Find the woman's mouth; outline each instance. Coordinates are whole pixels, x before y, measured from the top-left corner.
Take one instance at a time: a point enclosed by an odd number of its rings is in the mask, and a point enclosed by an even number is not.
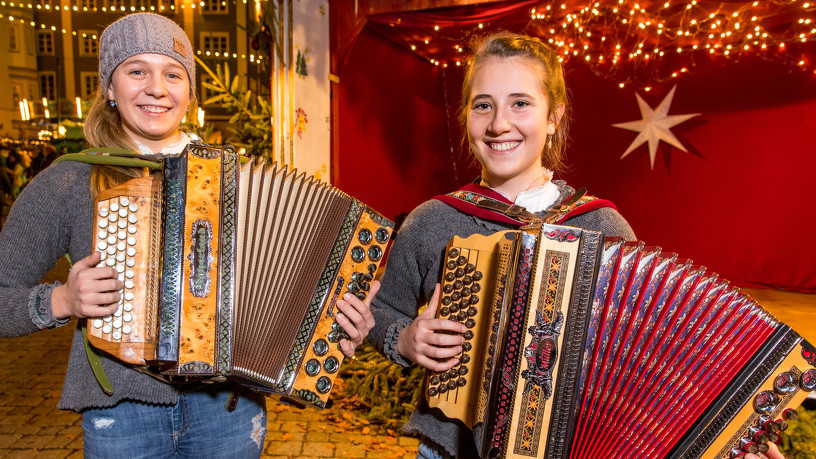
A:
[[[149,105],[140,105],[139,107],[144,111],[151,113],[164,113],[170,110],[168,107],[164,107]]]
[[[489,142],[488,145],[490,148],[496,151],[507,151],[513,149],[521,143],[520,141],[508,141],[506,142]]]

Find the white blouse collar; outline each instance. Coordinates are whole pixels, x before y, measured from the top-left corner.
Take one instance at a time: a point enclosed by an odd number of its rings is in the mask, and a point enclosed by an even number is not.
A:
[[[553,172],[545,168],[542,168],[542,175],[546,181],[544,184],[535,188],[523,191],[519,194],[514,202],[518,205],[524,207],[530,212],[535,213],[540,212],[550,207],[555,204],[561,193],[557,185],[552,182]],[[497,189],[488,186],[483,179],[480,184],[500,194],[509,200],[511,200],[507,194]]]
[[[180,134],[180,138],[178,141],[164,147],[157,153],[154,152],[149,148],[136,140],[136,145],[138,146],[140,151],[144,156],[157,157],[178,156],[184,149],[191,140],[189,136],[185,132],[181,131]]]

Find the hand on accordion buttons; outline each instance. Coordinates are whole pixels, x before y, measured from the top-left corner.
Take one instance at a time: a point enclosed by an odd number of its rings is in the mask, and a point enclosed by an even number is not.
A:
[[[376,280],[372,282],[371,287],[364,302],[351,293],[347,293],[336,304],[341,313],[336,315],[336,321],[345,331],[351,340],[342,339],[339,344],[344,354],[349,357],[353,356],[355,351],[356,347],[360,345],[374,326],[375,322],[370,310],[370,304],[380,287],[380,282]]]
[[[762,453],[754,454],[749,453],[744,456],[744,459],[785,459],[784,455],[780,453],[776,444],[769,442],[768,445],[770,450],[763,454]]]
[[[75,316],[79,318],[90,317],[101,317],[112,314],[117,310],[119,301],[121,296],[120,291],[124,286],[123,282],[119,280],[115,269],[111,267],[95,267],[101,260],[100,252],[96,252],[76,263],[70,269],[66,283],[57,287],[52,291],[51,304],[54,317],[60,319]]]
[[[415,318],[413,322],[399,333],[397,347],[397,352],[404,357],[428,369],[439,372],[448,370],[460,362],[455,357],[463,352],[462,345],[465,341],[463,334],[468,330],[464,324],[446,319],[436,318],[440,294],[440,285],[436,284],[434,293],[425,310]]]

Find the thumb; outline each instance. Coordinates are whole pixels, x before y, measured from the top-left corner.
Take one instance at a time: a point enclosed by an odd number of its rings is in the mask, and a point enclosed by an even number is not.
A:
[[[374,297],[377,293],[380,288],[381,284],[379,280],[374,280],[371,284],[371,286],[367,294],[366,299],[364,303],[368,306],[370,307],[371,302]]]
[[[95,252],[90,255],[74,263],[71,269],[85,269],[93,267],[100,262],[101,258],[101,252]]]
[[[434,319],[436,316],[439,302],[440,292],[440,284],[437,283],[434,288],[434,292],[427,306],[423,311],[418,317],[425,319]]]

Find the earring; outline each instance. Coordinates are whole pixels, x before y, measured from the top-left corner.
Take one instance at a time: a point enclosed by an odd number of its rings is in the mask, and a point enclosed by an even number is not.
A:
[[[116,106],[116,102],[113,100],[108,100],[108,104],[111,108],[115,108]]]
[[[552,149],[552,138],[553,136],[548,134],[547,137],[547,149]]]

